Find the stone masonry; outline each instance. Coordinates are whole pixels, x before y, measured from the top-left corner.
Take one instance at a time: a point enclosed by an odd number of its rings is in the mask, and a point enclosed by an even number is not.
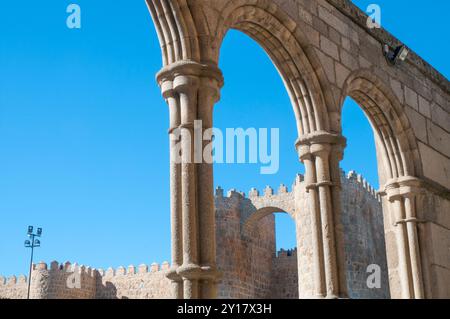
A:
[[[138,296],[127,289],[145,284],[145,278],[123,283],[117,276],[152,278],[166,288],[157,290],[161,295],[189,299],[237,296],[262,297],[271,294],[295,296],[294,291],[287,290],[292,282],[287,275],[285,286],[276,288],[273,270],[291,268],[285,260],[277,265],[274,259],[271,213],[281,210],[294,217],[297,235],[298,298],[387,297],[387,285],[392,298],[416,299],[429,298],[450,298],[450,85],[446,78],[410,49],[404,61],[392,63],[386,59],[384,48],[393,51],[404,44],[382,28],[368,28],[368,16],[348,0],[146,0],[160,43],[163,66],[156,78],[169,109],[172,260],[165,274],[170,283],[165,286],[163,276],[125,274],[122,268],[109,281],[98,271],[95,277],[111,289],[104,296]],[[213,110],[225,81],[219,66],[220,52],[224,37],[231,28],[251,36],[270,56],[284,82],[291,101],[299,138],[293,142],[305,169],[305,176],[290,193],[283,186],[275,196],[269,187],[261,197],[253,190],[246,199],[233,193],[221,203],[214,195],[213,165],[209,163],[176,162],[177,154],[195,154],[194,122],[201,119],[205,132],[214,126]],[[373,126],[376,144],[383,222],[367,197],[347,185],[352,179],[342,179],[340,167],[347,141],[342,134],[342,106],[347,97],[354,99],[364,111]],[[382,269],[383,289],[367,291],[363,283],[364,267],[374,260]],[[35,296],[52,296],[58,290],[50,270],[38,268],[42,274],[35,289]],[[9,279],[8,294],[19,296],[24,279]],[[172,135],[180,130],[191,134],[181,134],[180,149]],[[233,245],[236,249],[225,258],[223,254]],[[203,151],[211,142],[212,136],[201,145]],[[383,265],[384,246],[386,250],[387,266]],[[96,284],[95,294],[103,295]],[[243,268],[236,268],[235,263],[244,263]],[[157,296],[147,288],[147,296]],[[378,228],[384,224],[384,233]],[[225,213],[220,214],[222,203]]]
[[[225,196],[222,189],[218,188],[215,194],[217,247],[217,263],[222,274],[219,284],[218,298],[271,298],[292,299],[309,296],[308,289],[312,289],[311,276],[310,272],[312,260],[308,215],[308,209],[304,199],[296,202],[295,194],[302,194],[305,186],[304,176],[298,175],[289,193],[287,186],[281,185],[276,193],[268,186],[261,195],[254,188],[250,191],[248,199],[243,193],[232,190]],[[389,298],[389,288],[383,232],[383,219],[380,198],[371,186],[359,175],[351,171],[347,176],[341,175],[343,188],[342,197],[343,209],[342,222],[346,231],[347,283],[351,298]],[[72,298],[81,299],[106,299],[127,298],[134,299],[173,298],[171,283],[166,277],[170,269],[169,263],[123,267],[108,270],[94,269],[76,264],[52,262],[49,267],[44,263],[35,264],[32,274],[31,298],[42,299],[56,299]],[[274,213],[288,213],[296,225],[298,249],[302,252],[300,259],[296,249],[276,251]],[[23,275],[18,278],[12,277],[7,280],[0,278],[0,298],[26,298],[27,282]],[[367,267],[373,263],[381,267],[381,289],[369,289],[366,283],[368,275]]]
[[[355,280],[362,265],[356,266],[348,273],[346,238],[354,235],[346,233],[344,214],[346,203],[342,201],[339,165],[344,156],[346,139],[342,134],[342,106],[347,97],[354,99],[365,112],[373,127],[376,142],[379,177],[381,189],[390,294],[394,299],[450,298],[450,88],[448,80],[410,49],[403,62],[391,63],[385,52],[393,52],[404,44],[383,29],[369,27],[367,15],[348,0],[146,0],[160,43],[163,69],[157,74],[157,81],[170,112],[169,128],[170,136],[175,130],[188,131],[181,139],[181,152],[194,155],[193,122],[202,119],[205,132],[214,126],[213,110],[225,81],[219,66],[222,42],[230,29],[239,30],[252,38],[267,52],[280,74],[290,97],[298,135],[295,145],[299,159],[305,166],[305,189],[295,196],[296,206],[307,202],[309,216],[303,216],[304,223],[297,222],[297,232],[307,233],[297,252],[299,263],[299,292],[313,298],[346,298],[357,292],[348,289],[348,280]],[[177,145],[171,137],[170,152],[172,243],[172,263],[168,276],[172,282],[175,298],[214,298],[220,295],[217,284],[222,275],[218,269],[213,188],[213,166],[209,163],[176,163]],[[362,227],[368,235],[373,234],[373,229]],[[310,264],[301,264],[301,260],[312,258]],[[370,217],[373,212],[369,210],[363,214]],[[244,232],[251,237],[251,227]],[[204,148],[212,141],[204,141]]]

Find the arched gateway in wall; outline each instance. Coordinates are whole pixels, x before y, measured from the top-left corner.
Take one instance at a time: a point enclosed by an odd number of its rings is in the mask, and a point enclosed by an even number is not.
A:
[[[310,297],[331,298],[347,297],[346,285],[344,237],[340,214],[340,163],[347,140],[341,134],[341,105],[346,96],[354,98],[365,111],[375,131],[382,194],[391,296],[395,298],[425,298],[450,297],[450,223],[449,219],[450,197],[450,126],[449,81],[411,51],[403,65],[391,66],[384,58],[382,48],[385,44],[395,47],[401,43],[382,29],[367,29],[367,17],[348,0],[146,0],[158,33],[162,51],[163,67],[156,77],[170,109],[170,131],[179,128],[192,131],[194,120],[202,120],[205,131],[213,125],[212,110],[220,95],[223,79],[218,65],[222,40],[229,29],[237,29],[251,36],[266,50],[281,75],[291,99],[298,130],[296,145],[300,161],[305,164],[307,185],[305,192],[308,199],[313,249],[313,291]],[[218,272],[216,268],[214,199],[212,164],[175,163],[176,149],[172,140],[170,173],[171,179],[172,267],[168,277],[173,281],[173,293],[176,298],[216,298]],[[192,153],[194,143],[182,136],[182,151]]]

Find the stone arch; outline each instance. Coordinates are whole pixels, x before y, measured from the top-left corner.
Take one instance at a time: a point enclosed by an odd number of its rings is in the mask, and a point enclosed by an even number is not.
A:
[[[150,12],[155,25],[162,52],[163,65],[166,66],[179,61],[185,60],[200,61],[200,47],[198,39],[197,29],[194,23],[193,17],[186,0],[173,1],[155,0],[146,0]]]
[[[288,215],[295,221],[294,213],[292,211],[278,207],[274,206],[266,206],[264,207],[258,208],[249,216],[243,221],[242,230],[243,235],[247,235],[251,234],[252,230],[257,226],[258,221],[259,221],[265,217],[275,213],[285,213]]]
[[[348,95],[355,100],[364,111],[373,129],[376,138],[377,150],[380,154],[378,160],[383,166],[379,173],[383,199],[383,205],[384,225],[390,281],[391,296],[406,298],[424,298],[424,291],[421,254],[424,254],[421,249],[424,245],[423,239],[419,233],[416,225],[418,213],[422,210],[419,199],[421,181],[417,178],[423,173],[416,139],[403,106],[389,87],[369,69],[363,69],[354,72],[347,78],[341,98],[341,106]]]
[[[217,27],[215,45],[216,51],[213,59],[219,60],[221,44],[227,32],[231,29],[235,29],[246,34],[256,41],[268,54],[282,78],[290,98],[297,124],[298,136],[304,136],[319,131],[329,132],[336,129],[329,117],[334,111],[334,100],[331,93],[323,88],[330,88],[319,60],[306,37],[292,19],[276,5],[265,0],[259,0],[252,4],[242,0],[236,0],[229,2],[221,12],[223,19]]]
[[[407,176],[416,176],[422,173],[422,168],[416,140],[412,128],[400,102],[390,88],[369,69],[363,69],[351,73],[345,82],[340,101],[341,111],[346,98],[350,97],[356,101],[363,110],[367,117],[373,129],[379,149],[382,155],[382,162],[384,169],[386,182]]]

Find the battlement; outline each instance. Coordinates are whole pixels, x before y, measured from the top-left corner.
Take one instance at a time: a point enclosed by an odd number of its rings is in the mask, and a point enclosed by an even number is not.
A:
[[[295,249],[284,250],[286,249],[280,249],[276,254],[276,258],[292,258],[296,259],[297,257],[297,248],[293,248]]]
[[[359,186],[360,188],[365,190],[368,193],[379,201],[381,201],[381,197],[377,190],[369,184],[365,178],[360,174],[359,174],[355,171],[351,170],[346,176],[344,171],[342,171],[342,174],[344,178],[344,180]]]
[[[76,273],[87,276],[92,277],[96,277],[96,269],[82,265],[78,265],[77,263],[72,264],[68,261],[62,264],[61,264],[56,261],[52,261],[49,265],[45,262],[41,261],[32,265],[32,276],[36,273],[43,272],[47,272],[52,274],[59,273]],[[17,284],[28,283],[28,277],[22,274],[17,277],[15,276],[11,276],[7,278],[0,276],[0,285],[10,285]]]
[[[289,188],[284,184],[280,184],[276,192],[272,187],[268,185],[261,193],[257,188],[251,188],[249,192],[247,197],[245,192],[240,191],[235,189],[230,189],[227,193],[224,197],[224,190],[220,186],[216,188],[215,193],[215,198],[228,198],[247,199],[264,198],[262,197],[268,198],[279,195],[282,195],[290,193]],[[349,182],[359,186],[362,190],[363,189],[372,196],[376,198],[381,202],[381,198],[377,190],[369,184],[365,178],[360,174],[353,170],[346,174],[345,171],[341,170],[341,183]],[[304,175],[298,173],[292,185],[291,191],[295,189],[296,186],[301,184],[305,182]]]
[[[27,283],[27,277],[24,275],[22,274],[17,277],[13,275],[13,276],[8,277],[0,276],[0,286],[20,284]]]
[[[290,193],[289,188],[284,184],[280,184],[276,192],[272,187],[268,185],[261,193],[257,188],[251,188],[249,192],[247,197],[245,192],[239,191],[235,189],[231,189],[228,191],[226,196],[224,196],[224,190],[220,186],[216,188],[215,193],[215,198],[239,198],[243,199],[247,198],[251,199],[260,197],[264,197],[269,198],[273,196],[281,195]],[[297,184],[304,182],[304,176],[299,173],[296,177],[291,189],[293,190]]]
[[[273,267],[269,279],[277,288],[275,296],[287,296],[286,293],[297,292],[297,281],[294,275],[297,274],[297,249],[275,251],[275,218],[269,214],[280,212],[288,213],[293,219],[302,218],[308,214],[308,204],[306,200],[307,185],[304,176],[299,174],[295,177],[292,187],[288,188],[285,184],[281,184],[276,191],[268,185],[262,192],[253,187],[247,195],[235,189],[229,190],[226,194],[222,188],[218,187],[215,192],[218,229],[221,238],[217,243],[222,250],[231,243],[245,242],[248,249],[258,251],[255,263],[260,268],[260,274],[265,277],[263,267]],[[98,269],[74,263],[53,261],[50,263],[40,262],[33,265],[30,296],[37,299],[70,298],[79,299],[154,298],[169,298],[172,293],[170,281],[166,276],[171,267],[169,262],[114,267]],[[347,227],[353,227],[355,219],[360,221],[359,225],[373,225],[373,219],[379,218],[380,214],[360,214],[369,206],[373,212],[381,212],[380,197],[376,191],[361,174],[351,171],[347,174],[341,170],[343,225]],[[26,298],[28,280],[25,275],[7,277],[0,277],[0,298]],[[259,287],[262,297],[271,290],[254,282],[250,287]],[[248,274],[247,282],[253,282],[254,274]],[[248,246],[255,234],[259,240]],[[228,259],[220,263],[220,256],[218,265],[225,266]],[[267,251],[267,258],[260,255],[261,251]],[[255,296],[255,290],[248,292],[248,296]],[[233,247],[226,256],[234,253]],[[246,267],[242,264],[236,271]],[[305,248],[300,244],[301,250]]]
[[[120,266],[115,269],[111,267],[106,270],[101,269],[97,269],[100,276],[105,278],[109,278],[117,276],[127,276],[143,274],[151,273],[166,272],[170,269],[170,263],[166,261],[161,264],[153,263],[149,266],[146,264],[142,264],[137,267],[133,265],[129,265],[128,267]]]
[[[170,267],[168,261],[161,264],[154,263],[150,265],[142,264],[137,267],[131,265],[127,267],[120,266],[115,269],[110,267],[106,271],[89,267],[75,263],[66,262],[61,264],[53,260],[50,264],[42,262],[32,265],[31,298],[44,299],[67,299],[117,298],[123,296],[139,295],[143,290],[149,297],[156,298],[169,297],[170,287],[166,274]],[[20,275],[19,277],[13,276],[7,278],[0,276],[0,298],[24,299],[27,295],[28,282],[26,276]],[[132,283],[138,283],[140,289],[136,289],[136,285]],[[153,289],[159,287],[158,291]]]

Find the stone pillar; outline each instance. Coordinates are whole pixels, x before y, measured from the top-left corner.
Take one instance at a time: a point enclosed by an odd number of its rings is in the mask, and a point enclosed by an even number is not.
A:
[[[308,197],[308,201],[311,217],[311,223],[313,258],[314,293],[316,298],[324,298],[326,295],[325,278],[323,254],[322,230],[320,213],[319,202],[316,186],[316,169],[314,163],[314,159],[310,151],[310,147],[306,145],[302,145],[299,150],[300,158],[305,166],[305,173],[306,189],[309,195]]]
[[[207,148],[213,143],[213,106],[220,98],[220,90],[221,82],[204,76],[201,80],[198,98],[198,117],[202,122],[202,128],[199,132],[203,138],[201,147],[203,159],[198,165],[198,180],[199,230],[200,238],[209,243],[201,245],[200,254],[201,263],[204,274],[201,285],[200,297],[204,299],[214,298],[217,294],[217,283],[215,282],[218,276],[216,266],[216,242],[215,219],[214,194],[212,148]]]
[[[423,280],[417,224],[423,222],[417,219],[417,204],[421,191],[421,182],[416,178],[407,176],[392,180],[387,183],[384,190],[383,195],[386,196],[389,203],[389,209],[391,225],[387,225],[387,229],[392,225],[395,235],[395,245],[387,244],[388,250],[395,246],[396,252],[388,251],[388,255],[396,255],[398,261],[397,270],[400,292],[397,296],[406,299],[420,299],[425,298]],[[395,281],[391,285],[391,289],[395,289]],[[396,265],[389,265],[389,268],[394,267]]]
[[[183,262],[182,242],[179,240],[182,236],[181,205],[181,186],[179,182],[181,175],[181,167],[180,163],[177,159],[179,151],[177,145],[179,136],[174,134],[180,125],[180,109],[176,93],[173,89],[173,81],[165,81],[161,83],[162,93],[169,107],[170,126],[169,131],[170,141],[170,184],[171,204],[170,202],[171,218],[172,266],[168,274],[169,279],[171,279],[173,288],[172,294],[175,299],[183,299],[183,287],[181,278],[177,274],[177,269]]]
[[[213,124],[212,118],[213,106],[218,101],[220,88],[223,84],[222,74],[217,66],[200,64],[192,61],[180,61],[163,68],[159,73],[157,78],[170,109],[171,163],[170,167],[171,185],[172,256],[172,266],[167,277],[172,280],[174,288],[174,297],[187,299],[206,298],[215,298],[218,274],[216,268],[215,235],[215,221],[212,162],[205,162],[203,155],[204,148],[213,140],[211,134],[204,142],[203,135]]]
[[[341,155],[335,153],[335,149],[342,149],[345,144],[345,140],[342,136],[324,132],[316,132],[300,137],[296,144],[301,160],[305,165],[309,206],[310,206],[313,249],[315,290],[315,296],[321,298],[335,298],[346,297],[345,273],[343,240],[340,236],[342,232],[340,220],[340,188],[339,163]]]
[[[338,272],[339,280],[339,294],[340,298],[348,298],[348,290],[346,276],[346,266],[345,249],[344,251],[345,244],[344,240],[345,236],[344,231],[344,227],[342,223],[341,210],[341,192],[342,188],[341,181],[341,176],[340,161],[343,159],[344,149],[346,145],[346,140],[342,139],[340,144],[333,145],[331,151],[330,160],[331,188],[333,207],[334,225],[336,242],[336,246],[343,249],[336,249],[337,257],[337,266],[340,271]]]

